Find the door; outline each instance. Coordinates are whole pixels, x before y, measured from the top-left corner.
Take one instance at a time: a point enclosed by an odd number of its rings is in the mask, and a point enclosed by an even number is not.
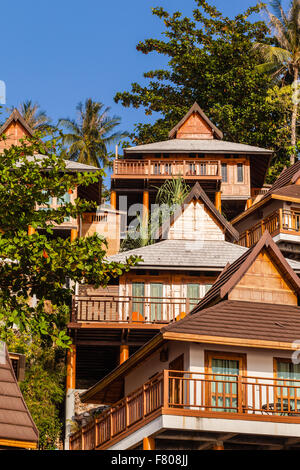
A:
[[[213,352],[206,352],[206,359],[208,378],[206,389],[206,404],[212,411],[233,412],[238,412],[241,408],[243,400],[243,394],[238,379],[243,374],[245,367],[245,356],[225,353]]]
[[[151,321],[157,321],[162,320],[163,316],[163,305],[162,307],[163,299],[163,284],[161,283],[151,283],[150,286],[150,300],[151,306],[150,317]]]
[[[170,406],[175,407],[180,407],[184,405],[184,388],[185,384],[183,379],[184,375],[182,371],[184,371],[184,353],[169,363],[169,402]]]
[[[277,358],[275,363],[276,377],[283,380],[276,380],[278,386],[275,390],[274,399],[274,409],[278,410],[280,414],[292,414],[293,412],[300,413],[300,364],[295,364],[288,359],[281,359]]]
[[[144,317],[144,309],[145,283],[143,282],[133,282],[132,285],[132,314],[133,320],[139,319],[140,315],[143,319]]]

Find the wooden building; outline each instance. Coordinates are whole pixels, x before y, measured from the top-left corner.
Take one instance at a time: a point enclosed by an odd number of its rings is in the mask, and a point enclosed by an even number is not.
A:
[[[277,180],[267,192],[256,200],[253,205],[233,219],[232,223],[239,233],[239,244],[243,246],[250,247],[254,245],[260,238],[266,229],[268,230],[284,255],[292,259],[300,260],[300,161],[297,161],[295,164],[283,171]]]
[[[229,261],[231,263],[249,250],[234,243],[238,238],[238,234],[220,213],[216,209],[199,184],[197,182],[181,207],[159,231],[160,241],[154,244],[108,257],[109,261],[124,262],[129,255],[141,256],[142,261],[128,272],[122,275],[114,285],[110,285],[105,289],[95,289],[91,286],[79,285],[79,293],[74,299],[74,309],[69,327],[73,342],[73,350],[69,357],[68,372],[70,379],[68,385],[68,418],[73,419],[77,412],[74,397],[103,377],[134,353],[163,327],[184,317],[205,295]],[[291,265],[300,273],[300,263],[290,260]]]
[[[243,144],[228,142],[223,139],[223,134],[208,118],[196,102],[184,117],[169,133],[169,140],[124,149],[124,158],[115,158],[113,173],[111,179],[111,203],[113,207],[119,208],[121,195],[127,199],[127,208],[136,203],[143,204],[145,210],[148,214],[150,206],[154,203],[158,187],[166,180],[180,176],[191,186],[198,181],[211,200],[216,203],[218,209],[222,206],[222,211],[229,219],[243,211],[248,200],[253,197],[261,191],[272,154],[272,151]],[[127,209],[122,202],[122,211]]]
[[[300,337],[300,281],[269,234],[265,232],[260,241],[231,264],[226,266],[209,291],[189,315],[177,322],[164,326],[155,337],[105,377],[80,396],[84,403],[105,404],[109,407],[70,437],[70,449],[125,450],[131,449],[160,450],[221,450],[300,449],[300,370],[296,340]]]
[[[101,205],[101,182],[93,183],[88,186],[81,186],[69,191],[59,200],[55,197],[51,198],[49,202],[51,208],[56,208],[66,203],[74,203],[77,197],[94,202],[99,206],[94,213],[87,213],[80,217],[75,218],[67,217],[62,224],[54,227],[54,236],[59,236],[65,239],[69,237],[73,240],[80,236],[85,236],[97,233],[105,237],[108,243],[108,254],[114,254],[118,252],[120,246],[121,212],[114,209],[106,205]],[[34,129],[33,131],[16,108],[9,117],[0,129],[0,136],[5,135],[5,140],[0,140],[0,151],[13,145],[20,145],[20,139],[31,138],[34,134]],[[99,168],[69,160],[66,160],[66,172],[70,173],[91,172],[97,172]],[[41,206],[36,208],[39,210],[45,209]],[[44,155],[38,155],[42,159]],[[31,227],[30,233],[34,232]],[[28,155],[28,159],[33,158]]]
[[[38,431],[27,407],[24,400],[18,384],[18,379],[15,372],[19,373],[19,380],[22,379],[21,373],[22,365],[21,367],[22,357],[17,354],[9,354],[6,347],[5,343],[0,342],[0,449],[13,449],[17,450],[26,449],[36,449],[38,444]],[[15,364],[11,363],[14,359]]]

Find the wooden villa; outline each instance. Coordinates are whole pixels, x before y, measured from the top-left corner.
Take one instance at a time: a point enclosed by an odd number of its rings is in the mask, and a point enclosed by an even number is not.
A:
[[[293,165],[283,170],[279,177],[269,190],[243,212],[233,219],[232,223],[239,233],[239,240],[238,242],[241,246],[252,247],[260,238],[267,229],[283,253],[289,258],[300,260],[300,160]]]
[[[257,147],[223,140],[223,134],[209,119],[196,102],[190,110],[174,128],[169,132],[169,140],[136,146],[124,149],[124,158],[115,158],[113,173],[111,179],[111,203],[113,207],[119,208],[119,200],[122,196],[127,198],[127,208],[136,203],[143,204],[145,213],[149,213],[150,207],[155,201],[158,188],[165,180],[180,176],[192,187],[198,181],[208,196],[224,214],[230,219],[242,212],[249,201],[263,190],[264,180],[272,155],[272,151]]]
[[[80,396],[83,403],[106,404],[106,409],[70,437],[70,449],[124,450],[133,449],[161,450],[214,449],[246,450],[275,449],[300,449],[300,368],[295,340],[300,337],[300,280],[266,230],[259,242],[233,262],[226,266],[204,297],[185,318],[165,326],[147,343]]]

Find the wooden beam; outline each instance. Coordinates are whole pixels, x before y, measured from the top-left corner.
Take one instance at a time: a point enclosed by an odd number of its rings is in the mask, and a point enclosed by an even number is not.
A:
[[[215,194],[215,206],[217,210],[221,213],[221,191],[217,191]]]
[[[154,438],[150,437],[145,437],[143,440],[143,450],[155,450],[155,442]]]
[[[68,351],[67,354],[67,371],[66,386],[67,390],[76,388],[76,345],[72,345]]]
[[[0,446],[14,447],[19,448],[36,449],[37,447],[37,442],[22,441],[5,439],[0,439]]]
[[[112,190],[114,191],[111,191],[111,195],[110,202],[112,208],[115,209],[117,208],[117,198],[116,191]]]
[[[76,346],[96,346],[94,347],[101,346],[121,346],[122,342],[121,340],[119,341],[114,341],[90,340],[92,341],[86,340],[80,340],[76,341]],[[129,346],[143,346],[145,343],[145,341],[134,341],[131,343],[127,345]]]
[[[120,364],[121,364],[126,361],[129,357],[129,346],[124,344],[123,343],[120,347]]]
[[[75,241],[77,239],[78,235],[78,230],[76,229],[71,229],[71,234],[70,239],[71,237],[71,242]]]

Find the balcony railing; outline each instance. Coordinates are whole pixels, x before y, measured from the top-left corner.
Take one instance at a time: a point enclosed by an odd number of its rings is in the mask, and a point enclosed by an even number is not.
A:
[[[107,294],[105,295],[83,296],[75,298],[73,304],[72,319],[72,323],[81,322],[134,323],[138,324],[153,323],[162,324],[175,320],[178,315],[189,313],[189,311],[201,300],[197,298],[176,298],[164,299],[155,297],[117,296]]]
[[[130,432],[131,428],[141,427],[149,421],[151,414],[155,418],[159,412],[174,410],[177,415],[221,418],[226,419],[230,413],[241,419],[293,423],[300,423],[300,380],[293,380],[278,378],[251,377],[221,374],[165,370],[104,412],[71,436],[70,441],[70,450],[77,450],[82,449],[86,450],[109,447],[111,441],[119,440]]]
[[[169,159],[159,160],[127,160],[118,159],[114,161],[114,168],[112,177],[118,177],[127,176],[149,178],[166,178],[176,176],[206,178],[217,177],[221,177],[221,161],[192,159],[184,160],[173,160]]]
[[[265,230],[268,230],[271,235],[275,235],[281,232],[287,233],[300,234],[300,212],[288,210],[279,209],[271,214],[271,215],[263,219],[263,220],[241,234],[238,242],[240,246],[250,247],[257,243],[257,242],[261,237]]]

